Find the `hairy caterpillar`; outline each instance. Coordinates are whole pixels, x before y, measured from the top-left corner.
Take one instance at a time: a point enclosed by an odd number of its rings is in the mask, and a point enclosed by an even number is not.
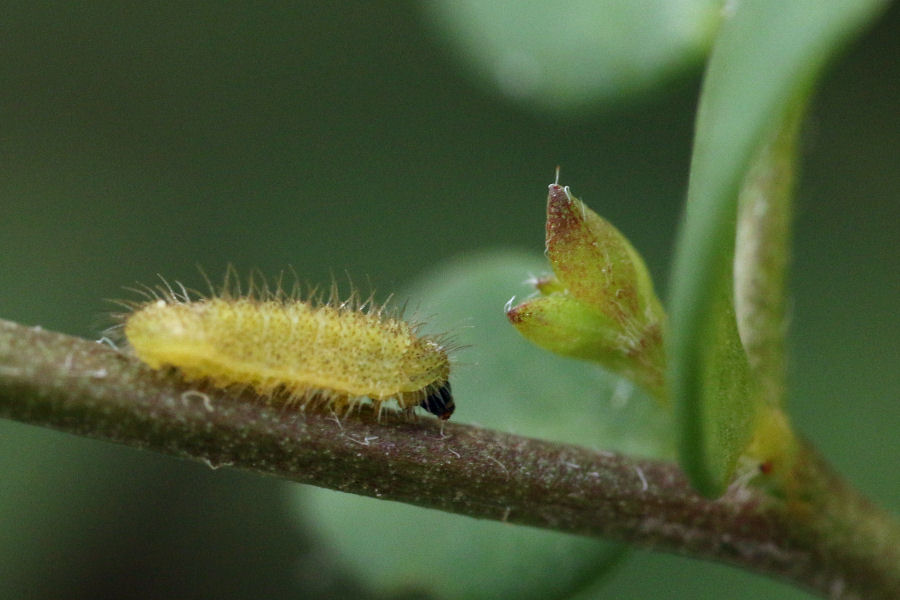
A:
[[[327,302],[316,296],[304,301],[297,290],[285,293],[279,284],[274,291],[250,278],[250,291],[243,295],[231,269],[220,292],[194,299],[182,285],[179,293],[168,285],[145,291],[148,301],[131,305],[132,311],[124,316],[124,335],[137,357],[152,368],[176,367],[188,381],[206,380],[219,387],[249,386],[262,395],[285,397],[286,404],[323,405],[334,410],[348,411],[369,397],[380,417],[384,401],[393,400],[409,413],[418,405],[441,419],[449,419],[455,408],[450,387],[448,349],[441,339],[418,334],[418,325],[406,322],[382,306],[374,307],[371,298],[363,302],[357,293],[340,302],[335,285]]]

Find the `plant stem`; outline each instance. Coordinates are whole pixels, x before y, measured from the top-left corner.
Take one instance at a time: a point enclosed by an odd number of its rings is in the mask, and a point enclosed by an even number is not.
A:
[[[777,408],[783,407],[785,400],[785,332],[787,328],[787,274],[790,252],[790,236],[793,188],[795,183],[796,155],[798,134],[808,100],[808,93],[802,93],[791,105],[778,125],[756,154],[741,188],[739,199],[734,264],[734,302],[740,336],[747,355],[759,403]]]
[[[331,414],[282,408],[245,392],[224,391],[182,382],[175,372],[153,372],[128,355],[100,344],[0,320],[0,416],[73,433],[207,462],[210,466],[231,466],[305,483],[482,518],[495,519],[583,535],[616,539],[700,558],[722,561],[787,579],[832,598],[900,598],[900,526],[841,482],[808,447],[798,461],[798,488],[785,499],[772,498],[757,488],[737,484],[720,500],[698,497],[675,464],[633,458],[511,435],[461,424],[443,424],[429,417],[413,422],[390,416],[378,424],[369,410],[340,420]]]

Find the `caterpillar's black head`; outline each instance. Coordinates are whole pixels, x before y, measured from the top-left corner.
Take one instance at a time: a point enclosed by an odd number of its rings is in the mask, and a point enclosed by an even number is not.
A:
[[[446,381],[437,390],[430,393],[420,404],[425,410],[444,420],[449,419],[455,409],[455,404],[452,395],[450,383]]]

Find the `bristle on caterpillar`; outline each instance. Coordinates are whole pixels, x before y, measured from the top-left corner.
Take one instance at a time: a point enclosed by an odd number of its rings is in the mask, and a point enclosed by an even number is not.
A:
[[[132,312],[123,316],[124,335],[137,357],[153,369],[176,367],[187,381],[207,381],[218,387],[244,386],[290,405],[323,407],[338,412],[348,412],[368,397],[380,417],[384,402],[392,400],[409,414],[417,405],[442,419],[449,419],[455,408],[448,379],[450,368],[447,347],[440,338],[418,334],[419,326],[405,321],[384,306],[376,307],[371,297],[362,302],[357,292],[341,302],[334,284],[329,299],[324,302],[320,295],[302,299],[297,286],[288,293],[278,284],[273,291],[258,278],[251,277],[249,291],[243,294],[233,270],[229,270],[224,288],[205,297],[191,294],[181,285],[176,292],[170,285],[143,290],[148,301],[131,304]]]

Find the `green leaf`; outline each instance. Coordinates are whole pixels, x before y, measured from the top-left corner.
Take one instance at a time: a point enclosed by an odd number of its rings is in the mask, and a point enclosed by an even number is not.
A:
[[[419,315],[435,315],[426,319],[430,330],[451,333],[455,341],[468,347],[458,350],[451,378],[457,409],[452,419],[534,437],[570,442],[637,455],[674,459],[671,416],[653,399],[599,367],[551,354],[524,340],[507,321],[502,307],[512,292],[530,293],[534,290],[524,281],[529,273],[537,273],[547,265],[544,257],[505,252],[467,257],[438,269],[416,286],[410,296],[421,300]],[[297,486],[295,506],[305,521],[338,549],[339,555],[374,588],[387,594],[402,589],[423,589],[441,598],[562,598],[600,574],[623,552],[619,545],[558,533],[479,520],[325,490]],[[452,449],[452,439],[448,439],[448,455]]]
[[[423,9],[456,50],[485,81],[513,99],[550,110],[595,109],[598,102],[621,99],[623,95],[657,85],[673,73],[699,61],[706,51],[719,19],[721,2],[717,0],[646,0],[638,2],[624,2],[585,0],[564,3],[461,0],[439,0],[422,3]]]
[[[704,83],[698,116],[685,222],[679,237],[672,279],[672,300],[670,304],[669,381],[679,423],[679,445],[682,464],[697,489],[710,497],[721,493],[729,482],[738,457],[751,440],[761,399],[746,386],[747,368],[737,355],[737,332],[732,309],[732,264],[739,189],[755,157],[782,126],[791,126],[790,116],[804,100],[815,79],[835,50],[875,15],[885,2],[870,0],[839,2],[761,0],[731,4],[714,46]],[[735,378],[731,385],[722,385],[728,376]]]

